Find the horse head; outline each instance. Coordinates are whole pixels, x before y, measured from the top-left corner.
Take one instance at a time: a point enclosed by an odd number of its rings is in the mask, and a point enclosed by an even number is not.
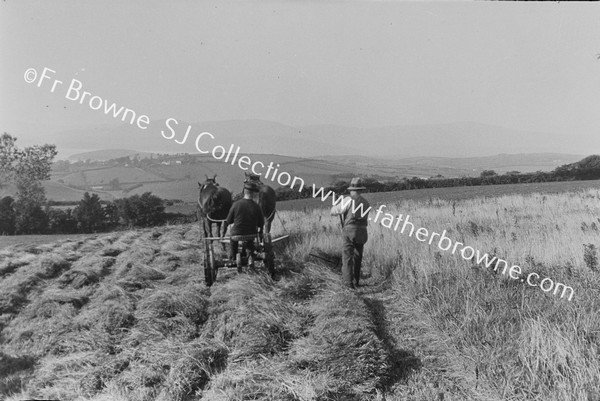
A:
[[[216,178],[217,174],[213,174],[215,175],[211,178],[207,175],[205,174],[206,179],[204,183],[202,185],[199,181],[198,184],[200,193],[201,192],[208,187],[215,186],[213,187],[217,187],[220,185],[216,182]]]
[[[212,215],[214,214],[222,217],[222,213],[226,214],[231,206],[231,194],[227,189],[220,187],[216,180],[216,174],[211,178],[205,174],[206,180],[202,185],[199,181],[198,183],[199,187],[198,204],[201,210],[204,215]]]

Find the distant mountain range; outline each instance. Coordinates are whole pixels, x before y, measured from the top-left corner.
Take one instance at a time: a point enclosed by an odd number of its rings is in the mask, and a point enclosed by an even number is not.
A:
[[[579,161],[585,156],[580,155],[557,153],[533,153],[531,154],[502,154],[491,156],[455,158],[443,157],[418,157],[394,159],[385,159],[360,156],[354,156],[350,158],[346,156],[324,156],[324,160],[356,166],[367,166],[380,169],[401,172],[406,176],[410,170],[419,171],[421,175],[427,171],[431,172],[430,176],[440,174],[446,177],[456,177],[464,175],[472,176],[479,175],[482,170],[494,170],[499,173],[503,173],[511,171],[527,172],[544,171],[552,171],[558,166]]]
[[[561,153],[580,154],[589,147],[589,154],[600,152],[600,143],[586,143],[573,132],[560,136],[539,132],[520,131],[497,126],[468,122],[447,124],[409,125],[372,128],[362,128],[331,125],[292,126],[269,121],[257,120],[210,121],[190,124],[192,128],[186,144],[177,144],[175,140],[182,141],[188,126],[188,122],[178,121],[177,125],[171,122],[176,131],[173,139],[166,139],[160,134],[163,130],[166,136],[172,135],[164,120],[153,120],[145,130],[126,124],[52,131],[35,139],[30,127],[21,132],[17,127],[10,133],[18,137],[22,133],[28,139],[18,142],[24,144],[37,139],[37,143],[55,143],[60,151],[58,158],[85,151],[105,149],[109,146],[122,149],[134,149],[138,152],[163,153],[197,153],[194,142],[200,132],[210,132],[216,139],[203,138],[199,146],[209,150],[216,145],[228,146],[232,144],[239,145],[244,153],[266,153],[302,157],[357,155],[380,158],[396,159],[415,157],[478,157],[502,154],[543,153]]]

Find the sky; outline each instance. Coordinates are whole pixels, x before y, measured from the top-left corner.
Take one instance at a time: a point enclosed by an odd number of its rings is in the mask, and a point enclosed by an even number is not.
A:
[[[155,120],[170,117],[192,122],[243,119],[267,120],[291,125],[332,124],[357,127],[447,123],[470,121],[529,131],[547,132],[549,136],[567,141],[570,132],[582,133],[600,151],[600,6],[596,3],[403,2],[379,1],[140,1],[50,1],[7,0],[0,2],[0,124],[9,128],[19,124],[33,124],[51,129],[118,124],[118,120],[64,97],[72,78],[81,81],[84,90]],[[39,73],[46,67],[56,71],[53,77],[65,83],[51,94],[49,80],[39,87],[24,80],[24,72],[31,67]]]

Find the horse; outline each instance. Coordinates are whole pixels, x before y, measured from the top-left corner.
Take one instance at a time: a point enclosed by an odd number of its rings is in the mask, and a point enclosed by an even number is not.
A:
[[[259,191],[257,195],[258,202],[264,217],[263,235],[270,241],[270,233],[272,221],[274,220],[276,209],[276,193],[273,188],[261,182],[259,176],[246,172],[246,178],[244,182],[255,182],[259,187]]]
[[[211,179],[206,175],[206,180],[203,185],[198,182],[199,187],[198,204],[198,219],[203,221],[204,238],[212,236],[212,225],[214,222],[217,226],[219,236],[222,236],[221,231],[222,223],[227,217],[229,211],[232,205],[232,196],[231,192],[224,188],[220,187],[216,180],[216,173]]]

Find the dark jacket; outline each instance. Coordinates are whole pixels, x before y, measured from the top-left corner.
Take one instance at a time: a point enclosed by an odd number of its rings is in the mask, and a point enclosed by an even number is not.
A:
[[[231,235],[245,235],[256,234],[260,228],[264,225],[264,218],[261,210],[258,204],[254,200],[244,198],[235,202],[229,211],[226,221],[228,225],[234,224],[231,230]]]

